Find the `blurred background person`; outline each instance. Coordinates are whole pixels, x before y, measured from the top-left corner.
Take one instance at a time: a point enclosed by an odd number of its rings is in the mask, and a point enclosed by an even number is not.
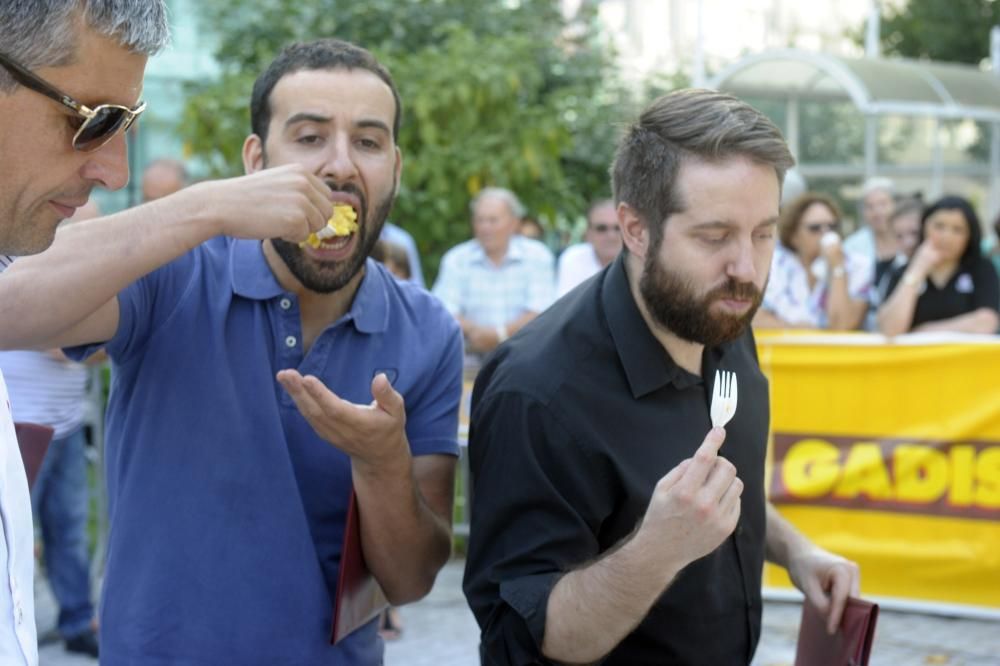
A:
[[[521,236],[518,232],[525,209],[514,193],[504,188],[490,187],[482,190],[471,202],[473,238],[452,248],[442,258],[438,277],[432,291],[460,323],[466,342],[466,351],[474,355],[466,360],[474,364],[479,356],[491,351],[548,307],[554,299],[554,258],[550,250],[541,242]]]
[[[189,177],[185,166],[181,161],[170,158],[159,158],[148,164],[141,176],[141,185],[143,202],[147,202],[162,198],[178,191],[187,186]]]
[[[521,219],[519,233],[524,237],[539,241],[544,243],[545,239],[545,232],[541,223],[535,217],[527,215]]]
[[[779,243],[775,247],[769,279],[761,307],[754,319],[754,326],[758,328],[827,328],[835,330],[852,330],[860,324],[868,307],[868,291],[867,272],[858,259],[844,252],[839,239],[841,220],[840,209],[830,197],[819,193],[807,192],[791,202],[781,211],[778,224]]]
[[[882,177],[875,177],[867,180],[862,187],[861,208],[862,225],[844,241],[844,251],[863,257],[870,262],[873,273],[872,282],[875,281],[874,270],[878,261],[891,260],[897,252],[895,239],[889,226],[889,218],[894,208],[895,185],[892,180]]]
[[[406,250],[403,246],[387,241],[380,239],[375,245],[371,254],[372,258],[381,263],[397,278],[404,281],[411,280],[411,273],[408,254]]]
[[[879,330],[886,335],[896,335],[910,331],[943,331],[990,334],[995,333],[1000,322],[1000,281],[992,263],[981,255],[981,229],[979,220],[971,204],[960,196],[947,196],[930,205],[923,213],[919,246],[908,264],[891,275],[888,291],[889,296],[878,312]]]
[[[992,230],[993,232],[991,237],[984,239],[983,244],[983,249],[984,255],[990,258],[997,273],[1000,274],[1000,214],[994,221]]]
[[[623,243],[617,214],[613,201],[607,199],[593,203],[587,213],[587,227],[583,242],[569,246],[559,256],[557,270],[557,298],[562,296],[609,264],[620,253]]]
[[[87,406],[88,369],[85,365],[69,360],[58,348],[46,351],[0,351],[0,368],[7,382],[15,421],[51,426],[55,432],[31,491],[33,512],[41,533],[42,553],[46,576],[59,608],[57,630],[68,652],[98,657],[99,650],[90,577],[90,561],[87,528],[90,503],[84,423]],[[100,208],[91,200],[63,224],[100,217]]]
[[[387,220],[380,234],[380,239],[401,247],[406,251],[409,275],[408,280],[423,288],[426,288],[416,242],[411,233]]]
[[[921,219],[924,207],[923,200],[918,196],[901,199],[897,202],[889,219],[889,223],[897,244],[897,254],[890,260],[883,260],[876,265],[876,273],[878,280],[873,291],[873,303],[876,307],[886,300],[888,293],[889,282],[892,274],[903,267],[910,259],[916,250],[920,240]]]

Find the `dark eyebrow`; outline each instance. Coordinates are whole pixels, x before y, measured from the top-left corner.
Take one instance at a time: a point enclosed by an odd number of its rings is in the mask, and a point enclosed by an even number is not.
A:
[[[693,225],[690,229],[694,231],[728,230],[734,226],[732,223],[720,220],[711,220],[713,221],[704,222]],[[776,225],[779,217],[775,216],[767,219],[756,225],[755,229],[769,226]]]
[[[285,125],[286,129],[298,123],[307,122],[326,124],[332,121],[331,117],[309,112],[301,112],[293,115],[286,120]],[[383,121],[376,119],[363,119],[356,122],[356,127],[362,129],[377,129],[391,135],[391,131],[388,125]]]
[[[328,123],[332,120],[330,117],[308,112],[301,112],[295,114],[287,119],[284,126],[287,128],[295,124],[303,122]]]
[[[363,129],[375,129],[380,130],[391,136],[391,131],[388,125],[383,121],[376,119],[361,119],[356,124],[357,127]]]

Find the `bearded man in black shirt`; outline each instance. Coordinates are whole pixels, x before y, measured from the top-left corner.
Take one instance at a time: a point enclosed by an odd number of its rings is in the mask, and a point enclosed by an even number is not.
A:
[[[680,91],[654,101],[622,140],[612,170],[614,195],[625,250],[608,268],[564,297],[496,352],[480,372],[473,394],[470,459],[474,488],[471,533],[464,590],[482,630],[482,657],[485,664],[583,663],[732,665],[750,663],[760,635],[762,566],[765,558],[787,568],[793,581],[827,617],[830,630],[838,624],[847,595],[859,593],[857,565],[816,547],[777,514],[764,497],[764,470],[769,414],[767,382],[758,367],[750,322],[762,298],[774,249],[782,176],[794,162],[779,131],[763,115],[731,96],[707,91]],[[709,407],[716,370],[736,373],[739,405],[725,429],[712,427]]]

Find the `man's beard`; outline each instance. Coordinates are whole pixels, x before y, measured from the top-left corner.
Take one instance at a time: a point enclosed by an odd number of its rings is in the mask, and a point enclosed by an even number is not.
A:
[[[360,271],[379,238],[381,231],[393,205],[396,190],[395,185],[386,197],[378,202],[373,216],[369,219],[367,202],[362,192],[355,186],[351,184],[340,186],[328,182],[331,190],[351,193],[358,198],[360,207],[357,213],[358,230],[354,232],[358,237],[354,253],[344,261],[320,261],[307,257],[304,249],[297,244],[276,238],[270,240],[276,252],[299,282],[307,289],[314,292],[326,294],[340,290],[350,282]]]
[[[763,293],[752,283],[742,283],[731,279],[699,298],[690,281],[663,267],[658,260],[658,247],[647,255],[639,286],[641,295],[650,314],[656,322],[675,335],[685,340],[713,347],[738,338],[748,327],[762,301]],[[714,314],[710,307],[717,301],[722,299],[753,300],[750,309],[742,315]]]

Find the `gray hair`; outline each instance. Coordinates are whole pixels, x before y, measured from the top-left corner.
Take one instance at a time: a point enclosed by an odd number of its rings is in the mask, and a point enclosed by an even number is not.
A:
[[[517,196],[509,189],[497,187],[486,187],[479,192],[473,199],[470,204],[470,210],[474,213],[476,207],[481,200],[485,198],[495,198],[504,202],[514,217],[521,219],[525,217],[526,213],[526,209]]]
[[[658,247],[664,232],[664,223],[671,214],[683,211],[686,205],[676,190],[676,181],[682,162],[695,159],[713,162],[734,157],[743,157],[774,169],[779,185],[783,182],[785,172],[794,165],[794,160],[780,131],[767,117],[744,102],[730,95],[709,90],[692,89],[676,91],[660,97],[644,110],[619,143],[611,172],[615,203],[625,202],[637,212],[649,231],[652,247]]]
[[[99,34],[116,40],[122,47],[136,54],[152,55],[164,48],[169,41],[169,28],[165,0],[33,0],[17,1],[3,0],[0,4],[0,52],[29,69],[69,65],[76,56],[81,18],[85,25]],[[15,83],[5,69],[0,66],[0,92],[9,93],[15,88]]]
[[[873,192],[878,191],[885,191],[891,196],[895,194],[895,186],[894,181],[886,177],[871,177],[865,181],[862,187],[861,198],[863,199]]]

